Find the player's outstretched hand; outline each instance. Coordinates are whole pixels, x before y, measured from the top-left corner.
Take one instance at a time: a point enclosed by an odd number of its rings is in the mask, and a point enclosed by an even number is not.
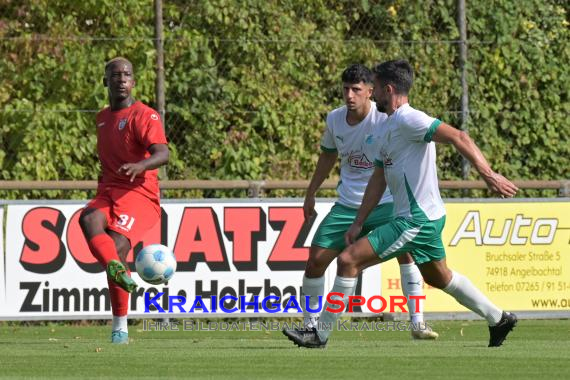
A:
[[[347,246],[348,246],[355,242],[360,234],[362,230],[362,226],[358,224],[354,223],[353,222],[345,234],[345,242]]]
[[[489,189],[493,192],[504,198],[509,196],[509,198],[514,196],[518,190],[517,186],[502,175],[493,172],[490,176],[484,178],[485,181]]]
[[[118,170],[118,174],[123,174],[130,177],[130,182],[133,182],[136,176],[141,173],[145,171],[145,167],[142,164],[138,163],[126,163],[121,166]]]
[[[316,197],[307,195],[304,200],[303,209],[305,222],[307,222],[310,220],[314,213],[315,202],[315,198]]]

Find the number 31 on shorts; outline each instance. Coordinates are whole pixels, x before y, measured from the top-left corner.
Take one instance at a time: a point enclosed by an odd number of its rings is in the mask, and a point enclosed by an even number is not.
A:
[[[131,229],[135,221],[135,218],[125,214],[121,214],[120,216],[119,214],[119,220],[116,221],[117,226],[128,231]]]

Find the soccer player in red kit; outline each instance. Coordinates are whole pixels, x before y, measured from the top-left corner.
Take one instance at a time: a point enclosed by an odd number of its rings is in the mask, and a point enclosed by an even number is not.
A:
[[[79,222],[92,254],[106,269],[113,315],[113,323],[111,339],[112,343],[128,344],[127,316],[129,301],[129,294],[138,286],[130,276],[126,263],[126,257],[132,246],[141,240],[144,234],[160,221],[160,211],[158,177],[158,167],[167,163],[169,159],[169,152],[165,135],[159,115],[156,111],[133,98],[130,94],[135,83],[132,64],[126,58],[119,57],[111,60],[105,66],[104,84],[107,88],[110,106],[105,108],[98,113],[96,119],[97,141],[97,150],[102,170],[95,198],[88,203],[82,212]]]

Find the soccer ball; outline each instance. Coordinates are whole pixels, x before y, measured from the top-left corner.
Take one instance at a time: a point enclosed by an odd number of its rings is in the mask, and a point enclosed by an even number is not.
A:
[[[137,272],[142,279],[148,283],[156,285],[165,283],[172,278],[176,270],[177,263],[173,252],[166,246],[159,244],[153,244],[145,247],[138,253],[135,264]]]

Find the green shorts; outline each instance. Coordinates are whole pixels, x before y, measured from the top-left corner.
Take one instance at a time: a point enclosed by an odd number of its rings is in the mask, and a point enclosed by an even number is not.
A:
[[[375,252],[383,262],[400,255],[405,252],[410,252],[416,263],[421,264],[432,261],[438,261],[445,258],[445,251],[441,236],[445,223],[445,215],[441,218],[433,221],[426,220],[424,221],[411,221],[401,217],[397,217],[389,223],[381,226],[369,233],[367,237]]]
[[[359,210],[336,203],[331,209],[319,226],[312,241],[312,245],[314,246],[341,251],[346,247],[344,235],[353,222]],[[371,231],[378,227],[391,221],[393,217],[393,203],[389,202],[375,207],[365,222],[361,233],[359,237],[365,236]]]

